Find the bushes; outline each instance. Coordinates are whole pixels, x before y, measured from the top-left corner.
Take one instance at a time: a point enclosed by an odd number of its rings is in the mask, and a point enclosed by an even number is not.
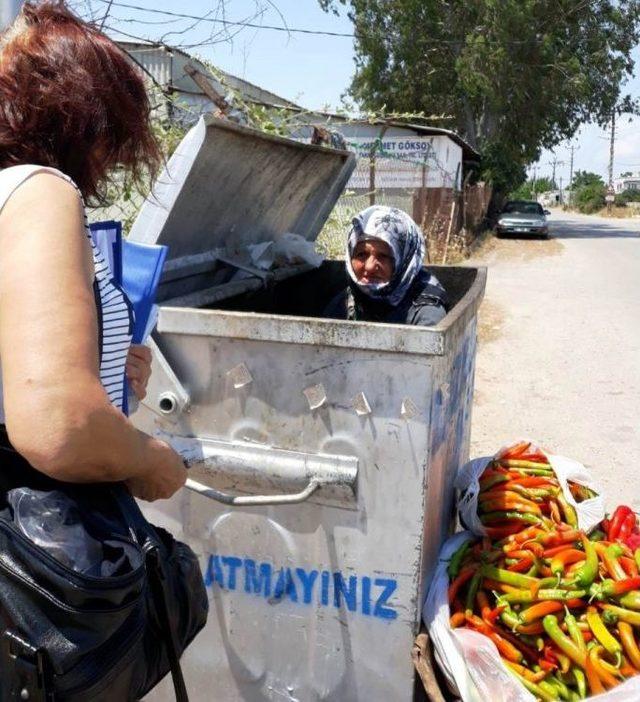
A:
[[[620,193],[615,196],[615,205],[624,207],[630,202],[640,202],[640,190],[634,189],[628,189]]]
[[[586,214],[592,214],[604,208],[606,204],[606,186],[602,183],[593,182],[582,186],[575,190],[573,195],[572,202],[579,212]]]

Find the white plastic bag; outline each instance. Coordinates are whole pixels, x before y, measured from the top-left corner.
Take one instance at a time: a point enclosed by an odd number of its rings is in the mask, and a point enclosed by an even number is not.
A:
[[[286,233],[279,236],[274,240],[248,246],[252,264],[263,270],[269,270],[285,265],[308,264],[316,268],[323,263],[324,257],[316,251],[314,243],[295,233]]]
[[[496,647],[490,639],[479,633],[465,628],[450,629],[450,612],[447,595],[449,581],[447,569],[450,558],[465,541],[474,537],[469,531],[456,534],[445,542],[441,550],[435,573],[426,598],[423,610],[423,619],[428,630],[436,659],[453,693],[459,695],[463,702],[535,702],[535,697],[516,679],[509,672],[502,662]],[[640,676],[636,676],[615,688],[601,695],[587,698],[599,702],[632,702],[640,699]]]
[[[542,450],[552,467],[561,486],[565,499],[576,511],[579,528],[587,532],[593,530],[605,517],[604,497],[587,469],[580,463],[571,459],[548,453]],[[477,513],[480,477],[491,460],[502,453],[504,449],[494,456],[478,458],[470,461],[461,468],[456,476],[455,487],[459,491],[458,508],[461,520],[466,527],[476,534],[481,535],[486,533]],[[596,497],[577,503],[567,485],[568,480],[589,488],[596,493]]]
[[[288,264],[300,264],[305,263],[317,268],[323,263],[324,257],[316,251],[314,242],[308,240],[298,234],[292,233],[285,233],[274,240],[273,253],[276,266]]]

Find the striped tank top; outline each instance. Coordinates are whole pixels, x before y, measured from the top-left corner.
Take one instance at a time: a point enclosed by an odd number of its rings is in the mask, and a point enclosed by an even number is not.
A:
[[[86,235],[91,243],[95,274],[93,285],[98,321],[100,364],[100,380],[112,403],[121,410],[123,406],[125,363],[131,342],[133,326],[133,313],[131,305],[125,293],[114,283],[110,269],[102,254],[95,245],[91,236],[83,200]],[[42,172],[49,172],[66,180],[76,188],[82,201],[82,196],[76,185],[68,176],[54,169],[32,165],[21,165],[0,170],[0,212],[14,191],[32,175]],[[4,423],[4,412],[0,395],[0,422]]]

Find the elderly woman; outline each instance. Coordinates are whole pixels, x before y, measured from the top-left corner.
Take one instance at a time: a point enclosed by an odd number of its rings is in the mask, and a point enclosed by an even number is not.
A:
[[[446,292],[437,279],[424,268],[425,245],[422,233],[411,217],[401,210],[384,206],[372,206],[359,213],[353,220],[347,242],[346,265],[350,280],[349,286],[334,298],[325,311],[325,316],[329,318],[428,326],[436,325],[447,313],[447,299]]]

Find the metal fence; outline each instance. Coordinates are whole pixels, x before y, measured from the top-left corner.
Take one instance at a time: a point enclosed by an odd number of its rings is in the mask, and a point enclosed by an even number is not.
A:
[[[405,210],[422,229],[426,237],[428,258],[431,262],[439,263],[464,252],[483,221],[491,194],[490,189],[483,184],[465,185],[463,192],[456,187],[455,179],[434,159],[417,160],[399,156],[378,150],[366,156],[359,155],[356,167],[345,192],[340,198],[318,240],[319,247],[327,256],[336,257],[344,255],[346,234],[356,213],[373,204],[385,205]],[[439,184],[436,188],[433,184],[434,180]],[[438,170],[434,177],[433,168]]]

